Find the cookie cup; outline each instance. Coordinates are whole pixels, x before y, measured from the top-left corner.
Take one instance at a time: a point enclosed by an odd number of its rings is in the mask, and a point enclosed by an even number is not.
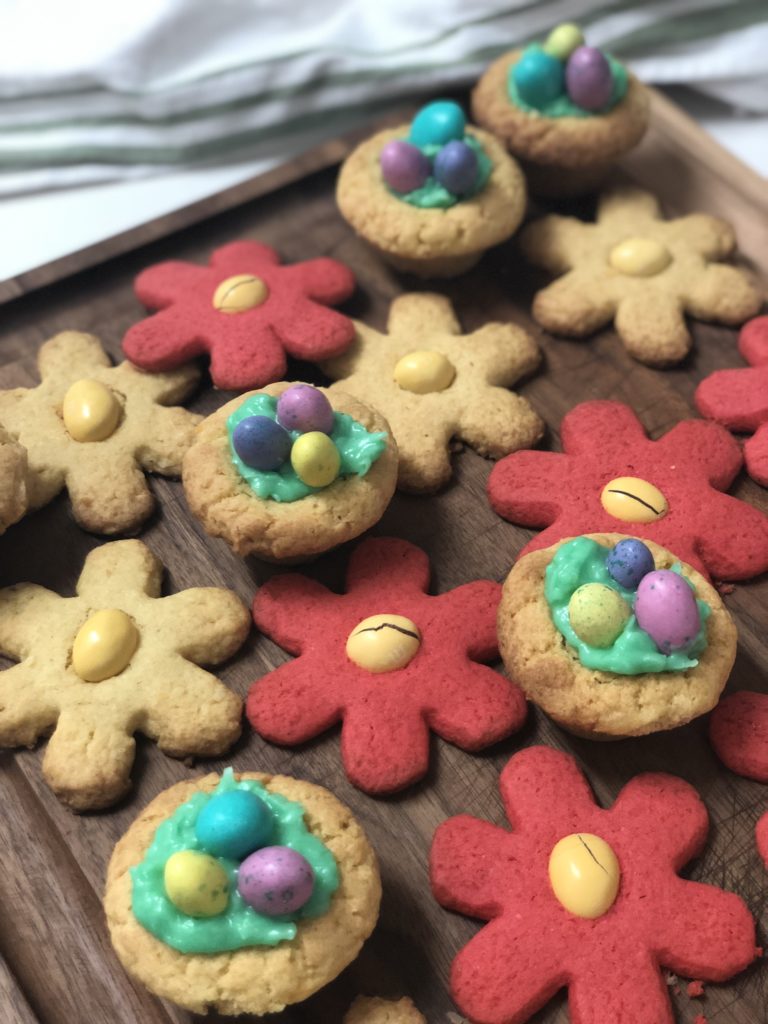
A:
[[[332,852],[338,865],[340,881],[327,914],[299,922],[296,938],[273,947],[253,947],[213,954],[184,954],[163,943],[139,923],[132,913],[130,868],[139,864],[152,842],[158,826],[197,791],[212,792],[220,780],[216,774],[176,785],[156,796],[116,845],[108,869],[104,903],[111,941],[125,969],[155,994],[198,1014],[213,1009],[224,1015],[277,1013],[293,1003],[301,1002],[333,979],[354,959],[377,922],[382,887],[375,855],[363,831],[349,810],[325,789],[293,778],[247,772],[236,774],[236,778],[259,781],[269,791],[301,803],[305,809],[305,824]]]
[[[647,540],[643,541],[653,553],[656,569],[668,569],[680,562],[685,577],[695,586],[696,597],[706,602],[713,611],[707,621],[707,646],[695,667],[685,671],[623,675],[590,669],[582,665],[576,652],[555,627],[544,594],[545,571],[556,551],[572,537],[548,548],[527,554],[516,563],[504,584],[498,616],[499,649],[508,674],[521,686],[527,697],[566,730],[588,739],[612,739],[643,735],[680,726],[712,709],[717,703],[735,660],[738,633],[716,590],[698,572],[665,549]],[[589,534],[590,538],[608,548],[626,537],[619,534]]]
[[[320,388],[336,412],[347,413],[371,432],[387,432],[387,448],[363,477],[339,478],[327,487],[292,503],[259,498],[240,475],[232,461],[226,425],[228,416],[253,394],[277,395],[300,382],[279,382],[260,390],[245,393],[223,406],[199,425],[193,442],[184,459],[182,477],[185,493],[190,509],[210,535],[224,539],[239,556],[255,555],[266,561],[293,564],[310,559],[361,534],[380,519],[391,499],[396,486],[398,470],[397,448],[387,421],[376,411],[349,395]]]
[[[649,116],[649,92],[633,75],[629,73],[627,93],[608,113],[584,117],[550,118],[535,112],[524,111],[508,100],[507,85],[510,68],[520,58],[522,50],[514,50],[499,57],[480,78],[472,93],[471,106],[473,119],[498,137],[506,147],[522,164],[530,192],[543,197],[565,197],[581,195],[597,188],[615,162],[639,143],[647,128]]]
[[[525,182],[519,166],[491,134],[473,127],[467,127],[467,133],[477,139],[492,162],[493,169],[486,185],[479,193],[446,209],[422,209],[394,196],[384,183],[379,160],[382,148],[390,140],[407,137],[409,124],[380,132],[358,146],[342,164],[337,185],[336,198],[341,213],[359,235],[396,269],[423,277],[453,277],[466,271],[476,264],[486,250],[512,236],[522,220],[526,204]]]

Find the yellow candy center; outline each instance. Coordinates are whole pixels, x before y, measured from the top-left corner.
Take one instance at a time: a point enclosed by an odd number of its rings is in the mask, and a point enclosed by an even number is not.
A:
[[[565,836],[555,845],[550,856],[549,865],[549,878],[554,895],[565,909],[578,918],[594,919],[603,915],[611,908],[617,896],[620,882],[620,867],[614,851],[603,839],[592,834],[582,833]]]
[[[660,519],[668,512],[668,504],[662,492],[652,484],[640,478],[632,477],[621,477],[613,480],[606,484],[601,494],[601,504],[608,514],[622,521],[634,523],[650,523]]]
[[[139,643],[139,632],[131,617],[119,609],[103,609],[90,616],[77,633],[72,650],[72,666],[77,675],[86,682],[98,682],[121,673],[128,665]]]
[[[404,668],[417,654],[421,641],[421,635],[416,625],[408,618],[393,614],[377,614],[362,620],[349,635],[346,645],[346,656],[358,666],[372,673],[384,673]]]
[[[394,371],[394,379],[400,388],[418,394],[424,394],[446,390],[455,378],[455,367],[441,352],[422,350],[408,353],[397,362]]]
[[[334,481],[338,475],[341,461],[339,450],[328,435],[319,431],[312,431],[299,436],[292,446],[290,457],[292,466],[299,479],[310,487],[325,487]]]
[[[70,386],[64,398],[62,410],[62,416],[65,427],[72,438],[79,442],[96,442],[105,440],[113,434],[119,422],[121,414],[121,405],[113,392],[105,385],[97,381],[89,379],[81,379]]]
[[[615,246],[609,256],[609,263],[616,270],[623,274],[635,277],[649,277],[657,275],[667,268],[673,259],[667,247],[654,239],[642,237],[632,237]]]
[[[204,918],[216,916],[226,910],[229,899],[229,883],[227,875],[223,868],[214,857],[198,851],[190,850],[183,850],[172,854],[165,864],[164,873],[164,884],[167,897],[182,913],[192,917]]]
[[[245,312],[254,308],[265,302],[269,295],[268,287],[262,279],[252,274],[240,274],[226,279],[219,284],[213,296],[213,305],[215,309],[223,313],[234,314]]]

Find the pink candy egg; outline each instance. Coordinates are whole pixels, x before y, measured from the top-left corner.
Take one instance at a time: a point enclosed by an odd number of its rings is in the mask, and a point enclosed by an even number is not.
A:
[[[685,649],[693,643],[701,627],[701,619],[694,592],[683,577],[670,570],[654,570],[643,577],[637,588],[634,610],[639,627],[649,634],[660,651],[665,654]]]
[[[419,188],[425,183],[430,173],[430,162],[418,147],[404,140],[392,140],[383,147],[380,156],[380,163],[383,177],[387,185],[395,191],[406,194]]]
[[[324,394],[310,385],[300,384],[286,389],[277,400],[276,413],[279,424],[287,430],[303,433],[317,431],[331,435],[335,424],[333,408]]]
[[[576,104],[586,110],[593,111],[599,110],[608,104],[613,90],[613,79],[610,64],[602,51],[594,47],[582,46],[574,50],[567,62],[565,73],[566,88],[570,99]]]
[[[314,873],[310,863],[300,854],[287,846],[268,846],[254,852],[242,862],[238,870],[238,891],[243,900],[258,912],[271,917],[294,913],[307,903],[312,894],[314,883]]]

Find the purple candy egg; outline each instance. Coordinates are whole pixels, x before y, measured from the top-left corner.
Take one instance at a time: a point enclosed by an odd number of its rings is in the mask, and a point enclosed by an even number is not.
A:
[[[693,643],[701,626],[701,619],[694,592],[682,576],[670,570],[654,570],[643,577],[637,589],[634,610],[638,624],[653,640],[660,651],[665,654],[685,649]]]
[[[435,157],[434,162],[434,173],[436,178],[447,190],[455,195],[460,195],[470,192],[475,185],[478,169],[478,162],[476,154],[472,148],[465,142],[454,140],[442,147]]]
[[[333,408],[324,394],[310,385],[301,384],[289,388],[279,396],[276,407],[278,422],[287,430],[303,433],[318,431],[329,434],[333,431],[335,423]]]
[[[610,64],[602,51],[594,47],[582,46],[574,50],[567,62],[565,73],[566,90],[571,100],[577,105],[589,111],[598,111],[607,105],[613,92],[613,78]]]
[[[392,140],[383,147],[380,156],[380,163],[383,177],[387,185],[395,191],[406,194],[419,188],[425,183],[430,173],[429,160],[418,147],[404,140]]]
[[[300,854],[287,846],[269,846],[255,851],[241,863],[238,872],[238,891],[243,900],[258,912],[272,917],[296,912],[307,903],[312,894],[314,883],[314,873],[310,863]]]
[[[292,444],[291,438],[285,429],[269,417],[256,415],[244,418],[235,427],[232,433],[232,444],[236,453],[245,464],[260,471],[269,471],[278,469],[289,456]]]
[[[655,566],[653,556],[650,550],[642,541],[632,538],[628,538],[618,542],[608,555],[606,559],[606,568],[614,580],[627,589],[634,590],[646,574],[654,570]]]

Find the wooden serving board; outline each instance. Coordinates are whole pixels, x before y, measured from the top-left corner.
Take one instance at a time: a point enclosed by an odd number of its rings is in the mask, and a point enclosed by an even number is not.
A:
[[[0,1021],[53,1024],[128,1022],[186,1024],[196,1018],[155,998],[129,979],[111,949],[99,901],[112,846],[147,802],[174,782],[223,766],[292,774],[323,784],[349,804],[366,829],[379,855],[385,892],[378,927],[354,964],[317,996],[273,1019],[280,1024],[336,1024],[356,993],[412,996],[432,1024],[460,1023],[446,986],[451,959],[478,929],[478,923],[440,909],[429,892],[426,864],[433,829],[446,817],[463,811],[505,825],[497,787],[498,772],[520,747],[543,742],[577,755],[602,803],[610,802],[631,777],[643,770],[674,771],[696,786],[711,811],[710,845],[686,873],[735,891],[746,900],[758,921],[759,942],[768,939],[768,876],[754,846],[753,826],[768,804],[768,789],[730,774],[716,760],[708,744],[704,719],[669,734],[605,744],[573,739],[532,708],[523,732],[474,757],[434,739],[430,772],[423,782],[393,799],[374,800],[353,789],[340,769],[338,729],[295,751],[270,746],[248,730],[226,759],[192,765],[165,758],[152,743],[139,738],[132,794],[112,811],[76,817],[60,805],[41,779],[42,750],[0,753],[0,850]],[[36,350],[45,339],[66,328],[96,332],[117,359],[125,330],[145,314],[131,290],[137,271],[167,257],[204,262],[213,248],[235,238],[257,238],[277,247],[287,262],[328,254],[354,267],[360,288],[345,310],[382,330],[391,298],[420,285],[385,268],[342,221],[334,206],[335,167],[355,140],[330,143],[276,172],[0,286],[0,299],[7,300],[0,346],[0,387],[34,384]],[[612,330],[581,344],[543,335],[528,316],[533,292],[544,279],[524,266],[510,243],[487,255],[478,270],[435,288],[450,296],[467,331],[492,318],[524,325],[541,341],[545,366],[521,388],[550,426],[545,444],[558,447],[558,428],[564,413],[581,400],[610,397],[630,403],[654,437],[695,412],[691,402],[696,383],[716,368],[741,365],[732,330],[695,324],[695,351],[682,365],[663,373],[630,360]],[[670,215],[699,209],[725,216],[736,227],[745,260],[768,282],[768,197],[765,182],[731,157],[666,100],[655,96],[652,130],[620,171],[658,193]],[[503,580],[530,533],[496,517],[484,496],[490,464],[466,450],[455,458],[455,480],[439,495],[428,499],[397,495],[374,533],[404,537],[428,550],[438,592],[479,577]],[[276,570],[252,559],[242,561],[204,534],[187,510],[180,482],[153,481],[160,508],[140,536],[167,565],[167,590],[207,584],[230,586],[248,603],[257,587]],[[86,553],[102,542],[74,525],[64,495],[0,537],[0,585],[29,580],[70,595]],[[690,1022],[703,1011],[712,1024],[765,1024],[768,1017],[768,964],[759,962],[727,985],[707,986],[704,1002],[687,998],[684,982],[670,984],[678,1021]],[[730,687],[768,691],[768,578],[738,585],[725,599],[739,626],[739,652]],[[242,651],[220,674],[243,696],[251,681],[286,659],[282,651],[254,631]],[[340,590],[349,545],[304,568],[306,573]],[[767,511],[768,495],[742,475],[733,493]],[[207,414],[232,396],[203,387],[191,407]],[[532,1020],[544,1024],[569,1020],[563,993]],[[305,379],[312,370],[295,364],[292,376]]]

